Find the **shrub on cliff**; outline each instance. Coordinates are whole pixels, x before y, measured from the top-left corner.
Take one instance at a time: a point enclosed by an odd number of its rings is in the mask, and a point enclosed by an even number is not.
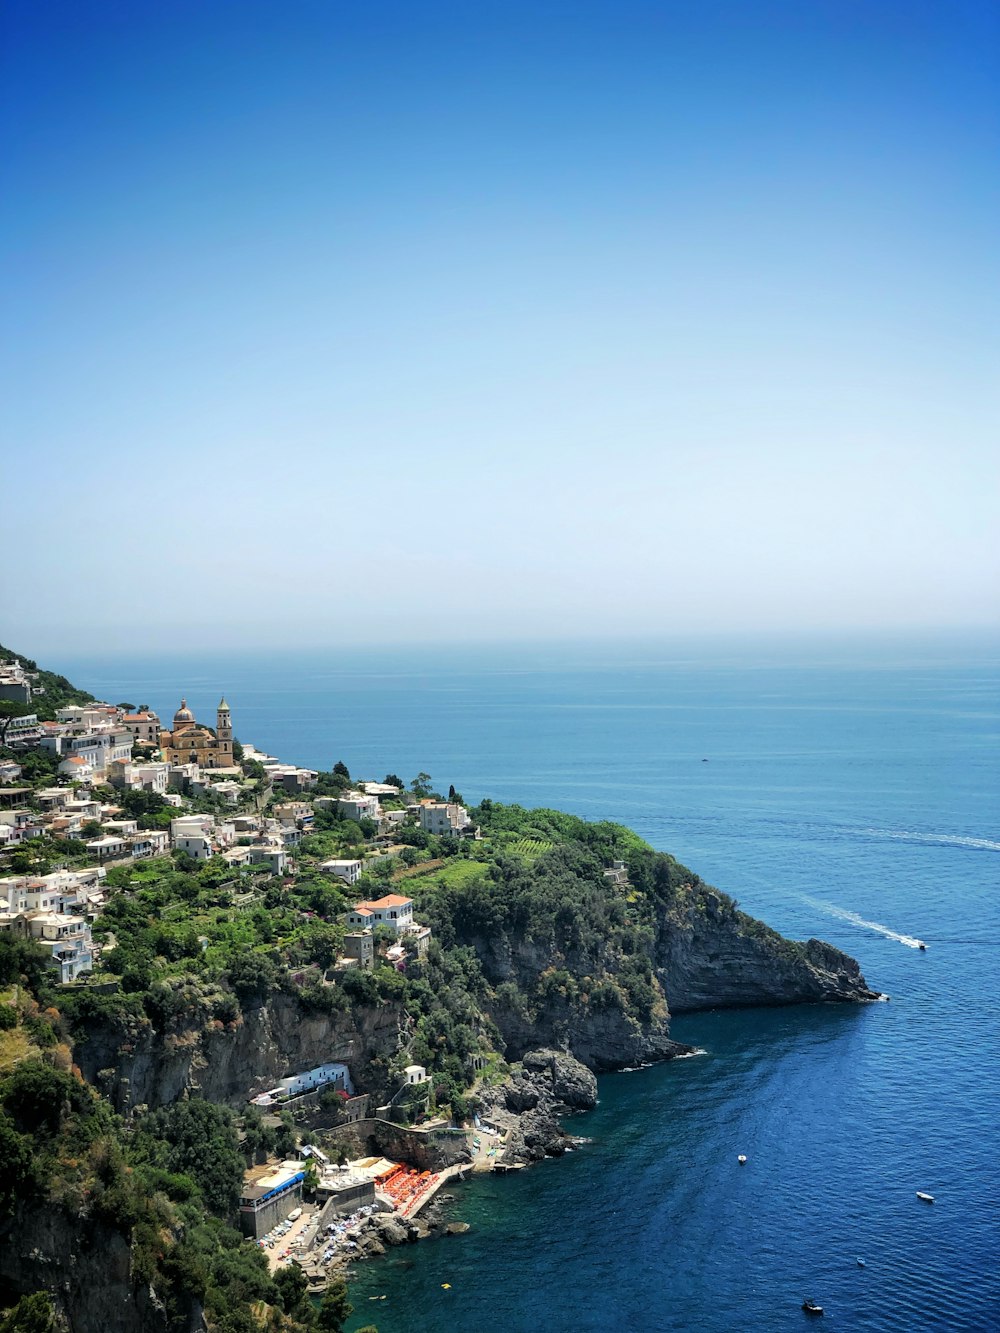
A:
[[[208,1209],[223,1216],[232,1212],[238,1203],[244,1175],[244,1159],[239,1149],[232,1113],[225,1107],[199,1099],[190,1099],[153,1112],[140,1121],[131,1141],[130,1154],[133,1161],[190,1178],[198,1188]]]

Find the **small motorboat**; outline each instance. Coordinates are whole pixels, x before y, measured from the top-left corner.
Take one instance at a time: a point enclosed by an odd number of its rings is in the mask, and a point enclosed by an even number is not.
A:
[[[916,1197],[920,1200],[927,1203],[934,1203],[934,1196],[931,1194],[926,1192],[916,1191]]]
[[[805,1300],[802,1304],[801,1309],[807,1314],[815,1316],[821,1316],[825,1313],[822,1306],[810,1300]]]
[[[927,947],[926,943],[922,942],[918,942],[918,949],[921,951],[926,951]]]
[[[747,1156],[741,1153],[738,1157],[738,1163],[741,1165],[746,1164],[747,1160]]]
[[[857,1265],[862,1268],[866,1266],[866,1262],[862,1257],[857,1257]]]

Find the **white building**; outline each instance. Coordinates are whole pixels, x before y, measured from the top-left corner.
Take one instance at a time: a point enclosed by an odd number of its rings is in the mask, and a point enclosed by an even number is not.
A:
[[[173,850],[183,852],[197,861],[206,861],[211,858],[213,852],[211,839],[203,833],[196,833],[192,832],[172,838],[172,844]]]
[[[107,835],[85,843],[87,849],[99,862],[120,859],[129,854],[124,837],[112,835]]]
[[[322,863],[319,867],[320,871],[335,875],[349,885],[355,884],[361,875],[362,865],[361,860],[334,859]]]
[[[265,843],[254,845],[248,848],[250,864],[265,866],[273,874],[277,876],[283,875],[287,867],[288,854],[284,846]]]
[[[130,854],[136,859],[150,858],[166,854],[169,849],[169,834],[164,830],[144,830],[136,833],[129,841]]]
[[[354,1090],[349,1069],[346,1064],[338,1062],[330,1062],[298,1074],[288,1076],[279,1080],[277,1086],[252,1098],[252,1104],[260,1106],[269,1106],[281,1100],[293,1097],[331,1085],[353,1095]]]
[[[113,762],[127,760],[131,758],[132,738],[128,730],[110,728],[100,731],[93,730],[81,733],[57,732],[41,737],[40,747],[64,759],[73,757],[82,759],[91,766],[97,776],[103,776]]]
[[[466,808],[460,804],[444,802],[425,802],[420,805],[419,815],[421,827],[425,832],[436,835],[461,834],[471,823]]]
[[[361,929],[370,928],[376,925],[384,925],[398,933],[410,932],[413,928],[413,900],[397,894],[389,894],[377,900],[358,903],[347,915],[347,922],[350,927]]]
[[[337,809],[345,818],[358,822],[367,817],[377,822],[380,814],[380,806],[376,796],[355,791],[346,793],[337,800]]]
[[[61,983],[74,981],[81,972],[92,969],[93,963],[91,928],[82,918],[56,913],[39,912],[30,914],[26,919],[28,928],[33,938],[49,951],[52,964],[58,969]]]

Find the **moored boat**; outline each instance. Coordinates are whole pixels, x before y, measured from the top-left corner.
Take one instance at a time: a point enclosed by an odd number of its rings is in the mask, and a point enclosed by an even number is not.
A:
[[[805,1300],[801,1307],[804,1312],[810,1315],[817,1316],[821,1316],[825,1313],[822,1306],[810,1300]]]

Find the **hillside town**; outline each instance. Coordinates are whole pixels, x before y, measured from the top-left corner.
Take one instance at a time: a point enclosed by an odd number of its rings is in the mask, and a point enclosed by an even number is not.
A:
[[[371,862],[396,857],[407,850],[397,837],[407,825],[434,836],[477,837],[463,804],[414,796],[392,782],[359,782],[332,795],[316,794],[318,772],[283,761],[235,740],[230,706],[221,699],[212,728],[199,722],[182,699],[168,730],[154,711],[99,702],[61,706],[49,722],[28,711],[9,720],[0,767],[0,928],[31,936],[47,948],[62,983],[76,982],[91,972],[96,957],[92,929],[105,901],[107,871],[132,862],[169,855],[203,863],[214,857],[243,879],[251,895],[254,875],[280,878],[294,871],[299,842],[313,829],[318,812],[330,812],[363,830],[356,857],[322,860],[317,869],[353,887]],[[346,917],[344,966],[372,964],[372,930],[381,926],[398,938],[386,952],[401,958],[404,939],[423,951],[431,932],[414,920],[412,899],[389,893],[374,900],[358,900]],[[35,692],[30,675],[15,660],[0,673],[1,696],[28,705]],[[169,816],[157,827],[131,813],[134,793],[149,793]],[[49,781],[24,781],[27,755],[50,757]],[[41,874],[34,850],[43,846],[60,862]]]

